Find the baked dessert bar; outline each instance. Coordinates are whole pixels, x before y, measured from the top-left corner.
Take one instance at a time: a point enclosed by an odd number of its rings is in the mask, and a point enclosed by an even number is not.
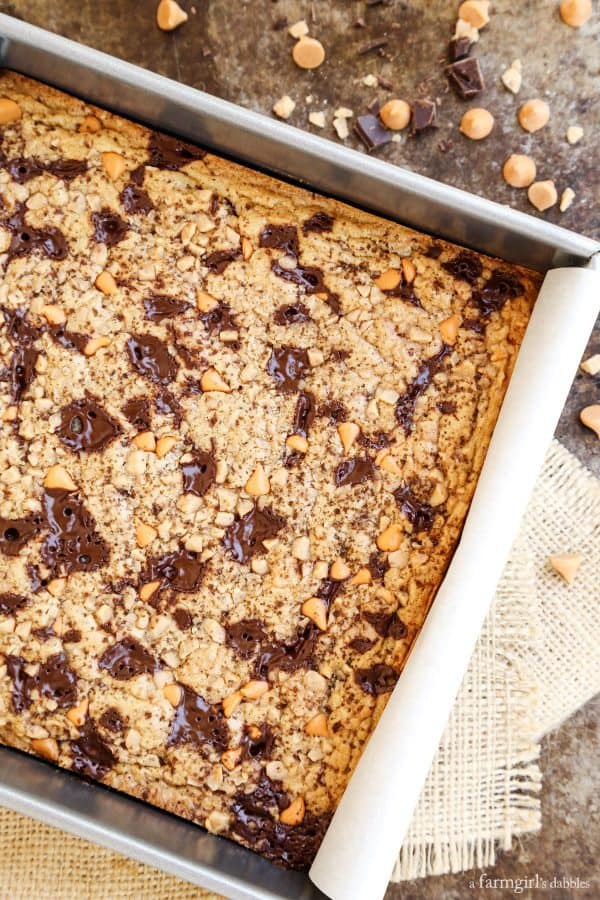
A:
[[[398,678],[457,542],[539,283],[537,274],[459,248],[271,178],[129,122],[8,71],[0,78],[1,439],[0,444],[0,740],[201,824],[289,867],[308,866],[360,754]]]

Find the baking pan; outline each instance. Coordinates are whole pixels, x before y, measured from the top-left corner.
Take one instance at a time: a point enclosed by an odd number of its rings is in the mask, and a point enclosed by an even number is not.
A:
[[[172,132],[235,159],[454,242],[543,271],[558,265],[586,266],[600,249],[597,243],[566,230],[417,175],[275,121],[0,14],[0,63],[143,123]],[[300,900],[324,897],[303,874],[280,870],[250,851],[169,814],[13,750],[0,747],[0,804],[101,844],[233,898],[296,898]]]

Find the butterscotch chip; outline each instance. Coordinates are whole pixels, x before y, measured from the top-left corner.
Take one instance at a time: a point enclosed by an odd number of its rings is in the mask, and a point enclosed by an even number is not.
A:
[[[303,797],[296,797],[287,808],[281,811],[279,817],[281,823],[290,826],[298,826],[303,821],[305,814],[305,802]]]
[[[547,103],[543,100],[536,98],[523,104],[519,110],[518,115],[518,119],[520,124],[523,129],[531,133],[538,131],[548,123],[550,116],[550,109]]]
[[[59,749],[56,740],[49,738],[44,738],[40,739],[31,739],[31,748],[34,753],[52,762],[57,762],[59,755]]]
[[[374,280],[375,284],[383,291],[387,291],[394,290],[400,283],[402,279],[402,273],[399,269],[393,268],[388,268]]]
[[[372,576],[371,572],[367,567],[363,567],[357,571],[355,575],[351,578],[349,583],[352,585],[356,585],[369,584],[372,580]]]
[[[491,132],[494,126],[494,119],[490,112],[483,108],[474,108],[465,112],[461,120],[460,127],[460,131],[467,137],[473,140],[481,140],[488,136]]]
[[[553,181],[549,180],[541,182],[535,182],[528,188],[528,199],[537,210],[544,211],[556,204],[558,197],[556,189]]]
[[[111,180],[116,180],[122,176],[126,168],[126,159],[120,154],[112,151],[102,152],[101,157],[103,168]]]
[[[327,609],[323,600],[317,597],[311,597],[302,603],[301,610],[304,615],[316,624],[319,629],[323,631],[327,630]]]
[[[242,752],[241,748],[235,748],[225,751],[221,756],[221,764],[229,771],[233,771],[240,763],[242,756]]]
[[[380,110],[379,115],[383,123],[388,129],[396,131],[406,128],[410,122],[411,114],[411,107],[407,102],[401,99],[393,99],[386,102]]]
[[[7,124],[19,120],[22,114],[20,105],[13,100],[8,98],[0,98],[0,124]]]
[[[324,713],[319,713],[308,721],[305,726],[305,730],[308,735],[322,737],[326,737],[329,735],[329,731],[327,717]]]
[[[348,453],[350,449],[360,434],[360,427],[352,422],[342,422],[337,427],[338,432],[345,453]]]
[[[245,491],[251,496],[257,497],[266,495],[270,493],[270,484],[263,465],[259,463],[252,474],[245,483]]]
[[[61,464],[56,464],[51,466],[48,470],[44,480],[44,487],[51,490],[62,490],[70,492],[77,490],[77,486],[65,468]]]
[[[582,409],[580,413],[580,420],[584,425],[594,431],[600,439],[600,404],[593,404]]]
[[[269,684],[267,681],[257,680],[251,680],[240,688],[240,692],[244,699],[252,700],[256,700],[263,696],[269,689]]]
[[[83,351],[86,356],[93,356],[101,349],[110,346],[111,340],[105,336],[98,336],[89,340],[86,344]]]
[[[172,31],[188,20],[188,15],[179,5],[175,0],[160,0],[157,10],[156,17],[157,23],[159,28],[164,31]]]
[[[296,39],[299,39],[309,34],[309,29],[307,24],[305,20],[299,20],[293,24],[288,28],[288,32],[290,36]]]
[[[536,174],[536,165],[533,159],[527,155],[519,154],[512,154],[505,162],[503,166],[503,176],[505,180],[510,186],[518,188],[528,187],[535,180]]]
[[[152,431],[148,431],[138,433],[133,439],[132,442],[137,449],[149,452],[155,452],[156,448],[156,440]]]
[[[583,560],[583,555],[575,553],[568,553],[551,556],[548,561],[552,567],[564,580],[568,585],[572,584]]]
[[[136,542],[139,548],[144,548],[148,546],[155,540],[158,535],[157,530],[153,527],[138,520],[136,527]]]
[[[229,718],[237,708],[244,698],[240,691],[236,691],[222,699],[222,706],[225,717]]]
[[[313,69],[319,67],[323,62],[325,58],[325,52],[323,46],[318,40],[306,36],[299,39],[293,48],[292,53],[294,62],[301,68],[306,69]]]
[[[416,268],[412,260],[411,260],[406,257],[402,259],[402,269],[405,280],[407,284],[411,284],[415,279],[417,272]]]
[[[100,131],[102,127],[102,122],[95,116],[89,115],[84,117],[79,126],[79,131],[83,133],[88,133],[92,134]]]
[[[42,309],[42,314],[46,319],[49,324],[56,325],[63,325],[66,321],[66,315],[63,309],[57,305],[47,304]]]
[[[118,288],[114,278],[111,273],[107,271],[103,271],[95,278],[95,286],[104,294],[108,296],[112,296],[118,293]]]
[[[459,7],[458,13],[459,18],[467,22],[475,28],[480,30],[486,26],[489,22],[489,4],[488,0],[465,0]]]
[[[63,595],[66,587],[66,583],[67,583],[65,578],[55,578],[50,580],[46,586],[47,591],[53,596],[57,598]]]
[[[351,576],[352,573],[350,568],[343,558],[338,557],[332,564],[330,568],[330,578],[336,581],[343,581]]]
[[[83,726],[86,720],[89,706],[89,700],[87,699],[82,700],[80,704],[69,709],[67,713],[67,717],[72,724],[79,728]]]
[[[203,392],[214,392],[231,393],[231,388],[216,370],[211,368],[204,373],[201,378],[201,387]]]
[[[175,447],[179,440],[178,435],[164,435],[157,440],[156,445],[156,456],[161,459]]]
[[[291,451],[303,454],[308,453],[309,445],[307,440],[303,435],[294,434],[286,437],[286,445]]]
[[[377,545],[381,551],[394,551],[400,548],[403,536],[403,530],[401,526],[396,524],[392,524],[385,529],[377,538]]]
[[[455,314],[440,322],[440,334],[445,344],[453,345],[456,341],[461,320],[460,316]]]
[[[564,22],[571,27],[578,28],[585,24],[592,14],[592,4],[591,0],[563,0],[559,8],[561,17]]]
[[[152,581],[142,585],[139,592],[141,599],[145,601],[149,600],[158,589],[160,586],[160,581]]]
[[[522,84],[522,65],[520,60],[516,59],[511,64],[502,74],[501,79],[505,87],[514,94],[517,94],[521,88]]]

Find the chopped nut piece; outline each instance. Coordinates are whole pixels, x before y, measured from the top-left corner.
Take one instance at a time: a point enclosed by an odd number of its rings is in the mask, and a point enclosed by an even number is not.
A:
[[[570,145],[573,145],[579,142],[584,135],[584,129],[580,126],[569,126],[566,134],[567,140]]]
[[[126,168],[126,159],[119,153],[108,151],[101,154],[101,159],[103,167],[110,179],[114,181],[121,177]]]
[[[198,289],[196,293],[196,302],[199,310],[204,313],[210,312],[219,305],[217,300],[209,294]]]
[[[48,304],[43,306],[41,312],[49,324],[54,325],[63,325],[66,321],[66,315],[63,309],[56,305]]]
[[[175,683],[169,683],[163,687],[162,691],[165,698],[173,707],[177,707],[181,701],[182,692],[180,686]]]
[[[334,111],[334,115],[336,118],[340,118],[344,119],[353,117],[353,112],[351,109],[344,107],[339,107]]]
[[[406,101],[399,99],[393,99],[386,102],[381,108],[379,115],[383,123],[388,129],[396,131],[401,130],[407,127],[410,121],[411,115],[411,107]]]
[[[342,581],[347,579],[352,575],[351,570],[345,561],[339,556],[331,565],[329,574],[331,579],[338,581]]]
[[[242,757],[242,749],[239,747],[225,751],[221,756],[221,764],[229,771],[233,771],[240,762]]]
[[[178,443],[179,439],[177,435],[171,435],[167,434],[159,438],[156,443],[156,456],[160,459],[167,455],[174,446]]]
[[[145,473],[146,469],[146,452],[138,450],[132,450],[127,457],[125,467],[127,472],[131,475],[139,477]]]
[[[349,130],[346,118],[334,118],[333,122],[333,126],[340,140],[345,140],[349,135]]]
[[[294,434],[287,437],[286,441],[286,445],[290,450],[304,454],[308,453],[309,445],[307,440],[303,435]]]
[[[345,453],[347,454],[354,443],[360,434],[360,430],[359,426],[352,422],[342,422],[337,427],[338,433]]]
[[[593,404],[582,409],[580,413],[580,419],[583,424],[595,432],[600,439],[600,404]]]
[[[269,684],[267,681],[257,680],[251,680],[240,688],[240,692],[244,699],[252,700],[256,700],[263,696],[269,689]]]
[[[242,693],[238,690],[229,695],[222,700],[223,713],[226,718],[230,717],[242,701],[244,699]]]
[[[310,539],[306,536],[302,536],[295,539],[292,544],[292,554],[297,560],[306,561],[310,559]]]
[[[254,250],[252,243],[248,238],[242,237],[241,241],[242,253],[243,259],[247,261],[251,258]]]
[[[402,269],[405,281],[410,284],[414,281],[417,273],[416,268],[414,264],[410,259],[406,257],[402,259]]]
[[[445,486],[441,483],[437,483],[434,488],[430,496],[429,504],[434,507],[441,505],[447,498],[447,490]]]
[[[600,373],[600,353],[593,355],[583,362],[581,364],[581,369],[588,374],[593,376]]]
[[[323,713],[319,713],[308,721],[305,726],[305,733],[311,736],[324,737],[329,736],[329,732],[327,716]]]
[[[61,596],[64,592],[67,583],[65,578],[56,578],[50,580],[46,586],[46,588],[51,595],[57,598]]]
[[[57,762],[59,755],[59,748],[56,740],[49,738],[42,738],[40,739],[33,739],[31,742],[31,749],[38,755],[52,762]]]
[[[314,112],[310,112],[308,118],[310,123],[319,128],[324,128],[326,124],[325,113],[321,111],[316,111]]]
[[[259,463],[252,474],[248,479],[245,485],[245,491],[251,496],[257,497],[266,495],[270,493],[270,484],[262,463]]]
[[[66,715],[69,721],[78,728],[82,727],[86,721],[89,704],[89,700],[86,698],[78,705],[69,709]]]
[[[102,336],[90,339],[84,347],[84,355],[89,356],[95,355],[97,351],[104,347],[108,347],[111,343],[109,338]]]
[[[536,165],[533,159],[527,155],[519,154],[512,154],[505,162],[503,168],[503,176],[505,180],[510,186],[518,188],[528,187],[535,180],[536,174]]]
[[[453,345],[456,341],[459,327],[461,323],[461,318],[458,314],[454,314],[441,322],[439,328],[441,337],[445,344]]]
[[[157,529],[140,521],[138,521],[136,525],[136,540],[137,546],[143,549],[151,544],[155,540],[158,535]]]
[[[369,87],[374,87],[378,86],[378,81],[376,75],[369,73],[363,77],[362,80],[363,85]]]
[[[62,490],[70,492],[77,490],[77,486],[64,467],[59,464],[55,464],[49,468],[44,480],[44,487],[51,490]]]
[[[525,102],[518,111],[518,120],[522,128],[528,132],[532,133],[536,132],[542,128],[548,123],[550,116],[550,108],[546,102],[538,98]]]
[[[568,553],[549,557],[549,563],[556,572],[561,575],[565,582],[570,585],[573,581],[580,566],[583,560],[583,555],[574,553]]]
[[[355,575],[351,578],[349,583],[352,585],[358,585],[367,584],[371,583],[372,579],[371,571],[367,567],[363,567],[358,570]]]
[[[101,121],[97,117],[92,115],[89,115],[84,117],[84,118],[80,124],[79,129],[80,133],[96,133],[101,130],[102,126]]]
[[[143,601],[147,601],[156,591],[160,586],[160,581],[152,581],[145,584],[140,588],[140,597]]]
[[[494,119],[490,112],[483,108],[473,108],[464,113],[460,125],[460,131],[467,137],[472,140],[481,140],[489,136],[494,126]]]
[[[273,106],[273,112],[280,118],[287,120],[294,111],[296,104],[289,95],[283,95]]]
[[[214,392],[231,393],[231,389],[216,370],[210,367],[201,377],[201,389],[205,392]]]
[[[175,0],[160,0],[157,10],[156,19],[158,27],[164,31],[172,31],[188,20],[188,15],[179,5]]]
[[[561,196],[559,206],[560,212],[565,212],[571,205],[575,197],[575,192],[568,186],[563,192]]]
[[[112,296],[118,293],[118,288],[114,278],[111,273],[107,271],[104,271],[99,274],[95,280],[95,287],[107,296]]]
[[[156,448],[156,442],[154,434],[150,431],[145,431],[137,434],[132,440],[132,442],[137,449],[149,452],[154,452]]]
[[[489,4],[488,0],[465,0],[460,6],[458,12],[460,18],[479,30],[485,27],[489,22]]]
[[[321,599],[317,597],[311,597],[302,603],[301,610],[304,615],[316,624],[319,629],[323,631],[327,630],[327,608],[325,602]]]
[[[20,119],[21,117],[21,108],[14,100],[7,98],[0,98],[0,124],[4,125]]]
[[[288,27],[288,31],[289,35],[297,40],[309,34],[309,30],[308,26],[305,20],[300,20]]]
[[[592,4],[591,0],[563,0],[559,8],[561,17],[565,24],[574,28],[579,28],[589,19],[592,13]]]
[[[292,51],[292,56],[295,63],[302,69],[313,69],[319,67],[323,62],[325,58],[325,52],[322,44],[316,39],[304,36],[298,40]]]
[[[520,60],[516,58],[504,72],[501,77],[504,86],[514,94],[518,93],[522,84],[522,68]]]
[[[281,811],[279,817],[281,823],[290,826],[297,826],[303,821],[305,814],[305,803],[303,797],[299,796],[294,799],[287,808]]]
[[[401,526],[397,524],[391,524],[381,532],[377,539],[377,545],[380,550],[388,552],[398,550],[402,542],[403,530]]]
[[[553,181],[549,180],[541,182],[535,182],[528,188],[528,198],[532,205],[540,211],[544,211],[556,204],[558,198],[555,186]]]
[[[383,291],[393,290],[399,285],[402,278],[402,274],[400,270],[393,268],[389,268],[379,275],[373,282]]]

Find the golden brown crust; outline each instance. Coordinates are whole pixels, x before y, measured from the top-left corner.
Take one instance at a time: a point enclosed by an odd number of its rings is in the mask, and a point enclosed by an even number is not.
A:
[[[539,284],[538,275],[452,246],[207,154],[189,163],[145,129],[8,71],[0,80],[0,95],[18,102],[22,115],[3,129],[1,180],[0,261],[2,265],[0,355],[9,375],[0,384],[0,487],[4,540],[0,534],[0,741],[41,754],[236,839],[292,866],[309,861],[418,632],[456,544]],[[90,543],[85,551],[64,541],[67,514]],[[54,465],[52,478],[72,477],[78,491],[53,491],[46,478]],[[293,824],[300,802],[277,823],[279,812],[301,795],[307,807],[302,825]],[[235,542],[254,519],[254,548]],[[84,165],[57,166],[65,158]]]

